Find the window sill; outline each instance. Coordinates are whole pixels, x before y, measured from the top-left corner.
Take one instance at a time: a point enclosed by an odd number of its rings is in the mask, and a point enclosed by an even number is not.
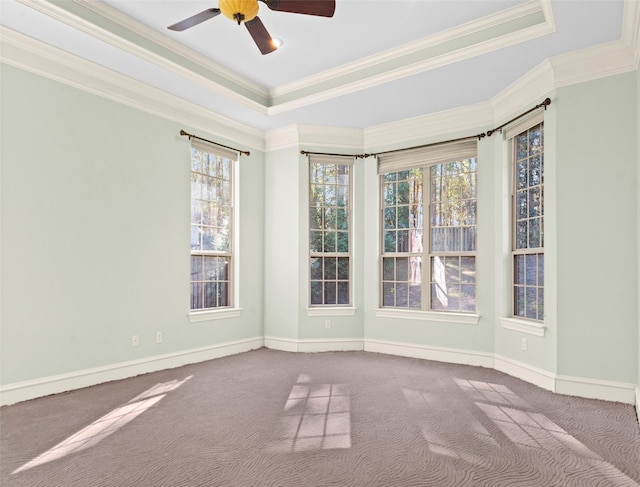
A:
[[[241,308],[225,308],[212,310],[190,312],[189,317],[191,323],[198,322],[213,320],[224,319],[238,317],[241,315]]]
[[[307,316],[354,316],[358,308],[354,307],[315,307],[313,308],[307,308]]]
[[[455,313],[431,311],[423,311],[405,310],[385,308],[380,308],[375,311],[375,317],[419,320],[462,324],[477,325],[479,321],[480,315],[469,313]]]
[[[514,318],[500,318],[502,328],[504,328],[529,334],[543,337],[545,334],[546,327],[543,323],[525,320]]]

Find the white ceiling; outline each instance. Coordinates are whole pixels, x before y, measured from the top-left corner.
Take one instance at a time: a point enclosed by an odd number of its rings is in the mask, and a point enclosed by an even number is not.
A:
[[[184,32],[171,32],[165,27],[217,4],[217,0],[109,0],[102,2],[91,0],[0,0],[0,23],[7,28],[17,31],[177,96],[216,113],[263,131],[293,124],[363,128],[438,112],[489,100],[545,60],[566,53],[622,39],[623,0],[337,0],[333,19],[271,11],[261,2],[259,16],[272,36],[283,39],[283,47],[262,57],[245,28],[220,15]]]

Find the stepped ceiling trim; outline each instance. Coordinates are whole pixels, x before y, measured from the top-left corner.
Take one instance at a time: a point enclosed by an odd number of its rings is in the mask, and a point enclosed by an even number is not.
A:
[[[226,97],[264,115],[276,115],[373,87],[507,47],[554,32],[555,24],[549,0],[533,0],[428,37],[340,67],[269,90],[239,75],[101,2],[89,0],[75,0],[55,3],[48,0],[17,0],[24,4],[81,31]]]

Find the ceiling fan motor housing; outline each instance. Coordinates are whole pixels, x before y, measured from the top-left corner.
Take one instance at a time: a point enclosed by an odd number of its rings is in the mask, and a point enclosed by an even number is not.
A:
[[[235,21],[239,24],[242,22],[249,22],[257,16],[259,9],[258,0],[219,0],[218,6],[223,15],[230,19]]]

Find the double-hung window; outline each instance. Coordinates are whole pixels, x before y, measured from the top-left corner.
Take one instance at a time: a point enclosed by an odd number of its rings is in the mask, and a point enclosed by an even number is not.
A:
[[[351,270],[352,266],[351,248],[352,184],[353,157],[315,155],[311,154],[309,160],[309,232],[310,306],[350,306],[352,302]]]
[[[233,266],[234,196],[233,187],[234,165],[237,160],[237,153],[199,141],[192,140],[191,153],[191,287],[190,310],[198,311],[232,307],[234,303],[233,288],[234,271]]]
[[[512,211],[512,255],[513,271],[512,275],[513,305],[512,313],[514,317],[538,321],[544,321],[544,160],[544,129],[541,113],[508,130],[505,136],[512,140],[512,172],[513,176],[512,193],[513,204]]]
[[[381,183],[381,307],[386,308],[467,313],[475,313],[476,307],[477,160],[477,141],[470,139],[442,145],[379,156],[379,171]]]

